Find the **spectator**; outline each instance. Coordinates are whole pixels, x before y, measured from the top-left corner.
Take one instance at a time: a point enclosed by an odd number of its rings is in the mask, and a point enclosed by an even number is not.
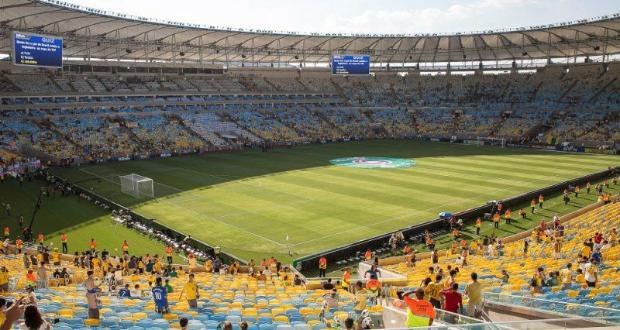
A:
[[[450,289],[442,291],[442,294],[444,298],[443,309],[452,313],[457,313],[461,312],[463,307],[462,300],[462,295],[458,291],[458,284],[454,283]]]
[[[328,278],[322,285],[323,289],[326,290],[330,290],[334,289],[334,285],[331,278]]]
[[[99,309],[97,297],[98,293],[101,292],[100,288],[95,283],[93,276],[93,271],[89,270],[87,273],[87,278],[84,284],[86,288],[86,295],[88,306],[88,317],[91,319],[99,319]]]
[[[51,329],[51,325],[47,321],[43,319],[36,305],[29,305],[25,307],[23,316],[24,320],[20,326],[20,329],[25,330],[44,330]]]
[[[179,325],[181,330],[187,330],[188,328],[188,319],[184,317],[181,317],[179,321]]]
[[[415,291],[410,291],[403,293],[403,298],[408,307],[407,310],[407,318],[405,324],[407,328],[420,327],[424,327],[431,326],[436,316],[435,307],[431,303],[424,299],[424,291],[420,288]],[[410,297],[411,294],[415,294],[415,298]]]
[[[357,314],[360,315],[363,310],[366,309],[367,301],[367,293],[361,281],[356,282],[354,303],[355,303],[354,309]]]
[[[483,311],[482,290],[482,285],[478,281],[478,275],[474,271],[471,275],[471,282],[466,286],[465,293],[469,299],[468,307],[467,308],[469,316],[479,318],[481,317]]]
[[[118,295],[119,297],[124,298],[130,298],[131,296],[131,292],[129,288],[129,284],[125,284],[125,286],[119,290]]]
[[[349,317],[345,319],[344,326],[345,324],[344,329],[347,330],[354,330],[354,322],[353,318]]]

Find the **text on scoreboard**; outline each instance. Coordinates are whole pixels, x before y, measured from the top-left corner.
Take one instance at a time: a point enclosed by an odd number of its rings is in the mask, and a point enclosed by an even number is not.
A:
[[[13,38],[14,64],[19,65],[62,68],[63,62],[63,38],[55,37],[19,32],[13,32]]]
[[[339,74],[362,75],[366,75],[370,74],[370,56],[366,55],[333,55],[331,64],[332,74]]]

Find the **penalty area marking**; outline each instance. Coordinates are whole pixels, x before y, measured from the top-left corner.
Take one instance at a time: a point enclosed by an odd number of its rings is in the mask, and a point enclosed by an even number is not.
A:
[[[247,233],[258,238],[262,239],[275,244],[281,247],[285,247],[288,245],[276,241],[266,237],[247,230],[243,228],[236,226],[221,220],[217,217],[207,217],[203,214],[201,214],[194,210],[190,208],[183,208],[186,210],[206,220],[215,220],[215,221],[243,232]],[[101,176],[93,172],[82,169],[78,169],[81,171],[88,174],[118,185],[120,185],[120,183],[110,179],[106,177]],[[156,202],[161,202],[173,206],[177,207],[179,206],[164,199],[160,198]],[[164,185],[177,190],[181,192],[183,191],[175,187]]]

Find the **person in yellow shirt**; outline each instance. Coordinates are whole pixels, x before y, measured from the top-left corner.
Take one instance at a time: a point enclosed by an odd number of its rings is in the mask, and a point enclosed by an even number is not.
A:
[[[100,268],[101,266],[101,262],[98,257],[93,257],[91,260],[92,268],[96,270]]]
[[[470,254],[474,255],[478,254],[475,252],[477,252],[478,246],[476,240],[472,240],[471,244],[470,245]]]
[[[8,292],[9,286],[9,273],[7,268],[3,266],[0,269],[0,292]]]
[[[194,309],[198,307],[197,302],[198,296],[199,298],[198,288],[196,283],[194,280],[194,274],[190,274],[188,280],[188,281],[185,285],[180,295],[179,299],[180,301],[183,296],[184,293],[186,298],[186,299],[190,307]]]
[[[359,315],[362,311],[366,309],[367,303],[367,298],[368,294],[361,281],[357,281],[356,284],[355,296],[354,301],[355,304],[354,309]]]
[[[476,225],[476,235],[480,236],[481,224],[482,222],[480,217],[479,216],[476,220],[475,227]]]
[[[566,268],[565,268],[560,271],[560,277],[562,285],[562,289],[567,289],[572,284],[573,276],[572,269],[572,265],[570,262],[568,265],[567,263]]]
[[[585,243],[584,244],[581,250],[581,256],[589,259],[591,255],[591,251],[592,253],[590,246]]]
[[[134,282],[140,281],[139,280],[139,278],[138,271],[134,271],[134,272],[131,277],[131,281]]]
[[[483,305],[482,294],[482,285],[477,281],[478,277],[476,272],[471,273],[471,277],[472,281],[466,286],[465,293],[469,299],[468,307],[467,308],[469,316],[474,317],[480,317],[482,310]]]
[[[154,271],[159,274],[162,270],[162,265],[158,258],[157,260],[156,258],[155,264],[153,266],[153,271]]]
[[[439,275],[436,275],[435,280],[432,284],[432,288],[433,289],[429,290],[430,296],[429,302],[436,308],[441,308],[441,300],[442,296],[441,291],[443,287],[442,279],[443,279],[442,275],[437,274]]]
[[[53,250],[52,255],[53,264],[56,266],[60,266],[60,255],[58,251],[58,248],[54,248],[54,252]]]

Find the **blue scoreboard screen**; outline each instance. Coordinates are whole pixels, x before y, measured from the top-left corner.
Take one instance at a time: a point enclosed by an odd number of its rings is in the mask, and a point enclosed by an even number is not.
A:
[[[331,66],[332,74],[355,75],[366,75],[370,74],[370,55],[334,55],[332,57]]]
[[[63,62],[63,38],[18,32],[13,32],[13,54],[14,64],[28,66],[45,67],[62,68]]]

